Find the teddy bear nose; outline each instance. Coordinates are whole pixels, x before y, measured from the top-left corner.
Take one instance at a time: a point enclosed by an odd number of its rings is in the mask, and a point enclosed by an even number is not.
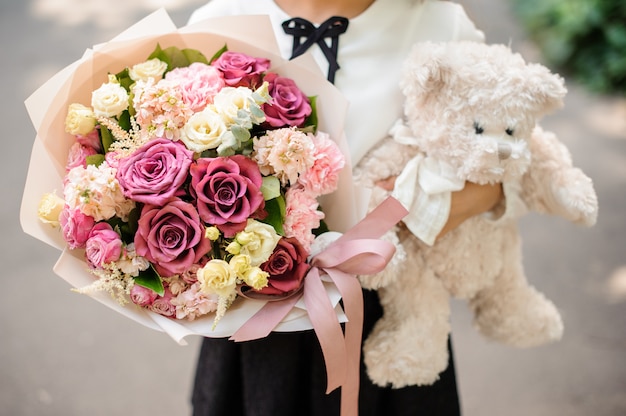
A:
[[[508,143],[499,142],[498,145],[497,149],[498,153],[498,158],[501,160],[505,160],[509,158],[511,156],[512,152],[512,146]]]

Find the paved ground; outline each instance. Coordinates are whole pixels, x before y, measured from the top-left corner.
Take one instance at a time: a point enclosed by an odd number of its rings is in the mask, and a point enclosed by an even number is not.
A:
[[[57,71],[79,57],[86,46],[105,41],[156,7],[166,6],[178,24],[183,24],[191,11],[203,0],[147,1],[26,0],[19,2],[0,0],[0,42],[2,54],[2,125],[5,129],[0,178],[6,198],[0,206],[0,223],[5,236],[0,242],[0,261],[4,268],[0,305],[0,414],[10,416],[49,415],[53,416],[184,415],[189,413],[188,400],[198,343],[193,339],[190,346],[179,347],[165,335],[140,327],[87,298],[70,292],[68,286],[50,271],[59,253],[22,233],[18,213],[34,131],[22,103],[33,90]],[[544,126],[556,132],[572,151],[576,163],[594,179],[602,208],[597,227],[582,230],[559,219],[531,215],[523,221],[526,268],[531,281],[555,301],[563,315],[567,329],[563,340],[555,345],[529,350],[517,350],[485,342],[471,327],[471,319],[463,303],[453,302],[454,343],[465,416],[514,416],[519,415],[616,416],[626,414],[626,327],[624,319],[626,311],[626,191],[626,100],[589,94],[572,82],[564,110],[546,120]],[[509,42],[530,59],[540,59],[509,12],[506,1],[471,0],[463,2],[478,26],[485,30],[489,42]]]

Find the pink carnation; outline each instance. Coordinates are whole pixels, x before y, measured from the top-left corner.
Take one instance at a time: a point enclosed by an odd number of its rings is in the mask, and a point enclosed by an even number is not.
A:
[[[271,130],[259,138],[255,138],[254,142],[255,158],[263,175],[269,175],[273,174],[278,177],[283,185],[289,184],[294,185],[297,181],[299,176],[303,174],[313,166],[315,150],[313,139],[314,135],[306,134],[294,128],[281,128],[283,129]]]
[[[200,288],[200,283],[195,283],[187,290],[181,293],[176,297],[171,299],[171,303],[176,309],[176,319],[187,319],[191,321],[199,317],[207,314],[216,311],[219,298],[217,295],[210,295],[203,292]]]
[[[345,158],[336,143],[325,133],[319,132],[314,138],[315,149],[314,162],[312,167],[299,177],[299,181],[304,187],[306,191],[316,195],[324,195],[332,192],[337,189],[339,178],[339,174],[345,164]]]
[[[300,186],[295,186],[288,189],[285,196],[286,200],[286,209],[285,220],[283,225],[286,237],[292,237],[296,238],[307,252],[310,251],[310,246],[315,237],[312,231],[320,226],[320,222],[324,217],[324,213],[318,210],[319,204],[315,198]]]
[[[213,97],[224,87],[225,83],[222,73],[213,66],[198,62],[185,67],[176,68],[166,74],[165,79],[176,82],[180,85],[183,100],[193,112],[197,112],[201,111],[209,104],[213,102]]]

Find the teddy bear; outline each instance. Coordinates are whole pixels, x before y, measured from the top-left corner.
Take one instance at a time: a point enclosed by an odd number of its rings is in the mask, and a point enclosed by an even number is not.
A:
[[[377,290],[384,313],[364,342],[363,355],[369,376],[376,385],[397,387],[432,384],[447,367],[450,326],[450,297],[466,300],[474,318],[474,326],[489,339],[516,347],[532,347],[559,340],[563,332],[563,322],[555,304],[528,282],[523,265],[518,219],[530,211],[560,216],[576,224],[591,226],[597,220],[598,203],[592,180],[573,164],[570,152],[554,134],[538,126],[540,118],[562,106],[566,90],[563,79],[540,64],[528,63],[506,45],[459,42],[425,42],[414,45],[401,70],[400,85],[403,93],[404,117],[392,129],[389,135],[367,153],[354,169],[355,181],[372,189],[371,208],[391,194],[403,203],[410,213],[384,237],[396,245],[396,254],[384,271],[375,275],[359,277],[364,288]],[[490,212],[469,218],[453,230],[438,238],[449,212],[452,192],[462,189],[467,182],[502,186],[504,200]],[[396,177],[392,192],[376,185],[388,177]]]

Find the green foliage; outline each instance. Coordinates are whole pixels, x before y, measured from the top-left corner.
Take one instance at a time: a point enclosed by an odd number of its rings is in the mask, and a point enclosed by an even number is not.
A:
[[[158,43],[156,48],[148,58],[148,60],[156,58],[168,64],[168,71],[180,67],[186,67],[195,62],[200,62],[208,64],[206,57],[201,53],[194,49],[182,49],[172,46],[162,50],[161,47]]]
[[[151,267],[146,270],[140,272],[138,277],[134,278],[135,284],[139,285],[152,290],[158,294],[158,295],[163,296],[165,292],[163,284],[161,278],[156,271]]]
[[[587,86],[593,91],[607,93],[626,93],[626,1],[622,0],[513,0],[515,11],[521,19],[532,39],[537,42],[548,62]]]

